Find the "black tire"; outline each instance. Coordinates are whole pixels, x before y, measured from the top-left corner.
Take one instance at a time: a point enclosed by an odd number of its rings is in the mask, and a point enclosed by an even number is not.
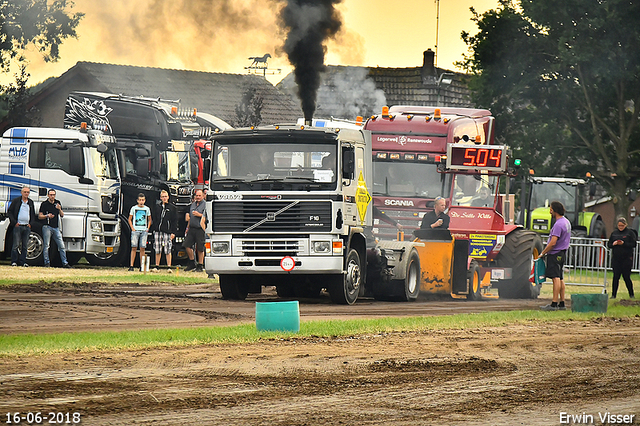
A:
[[[594,238],[598,238],[605,239],[606,237],[606,233],[605,226],[602,220],[596,220],[593,227],[591,228],[590,237]]]
[[[121,235],[120,236],[120,245],[118,251],[113,253],[105,253],[96,255],[88,254],[85,257],[90,264],[94,266],[109,266],[113,267],[124,266],[128,266],[130,261],[131,245],[131,231],[127,222],[120,218]]]
[[[508,267],[512,268],[512,278],[509,280],[501,280],[497,286],[500,298],[523,299],[534,299],[538,297],[540,293],[541,285],[529,282],[529,278],[533,267],[533,259],[538,256],[542,249],[542,242],[539,236],[534,232],[521,229],[517,229],[506,236],[505,243],[496,259],[497,265],[501,267]]]
[[[473,260],[470,265],[468,272],[468,289],[467,300],[477,301],[482,299],[481,288],[480,284],[481,282],[480,271],[480,267],[477,261]]]
[[[356,302],[362,282],[362,263],[359,252],[354,249],[350,249],[345,263],[346,274],[337,275],[329,277],[330,281],[328,287],[331,299],[333,303],[350,305]]]
[[[419,257],[416,251],[412,251],[406,265],[406,270],[405,279],[401,280],[392,280],[390,284],[391,286],[392,292],[390,300],[403,302],[414,301],[418,298],[420,291],[420,277],[421,275]]]
[[[246,280],[242,281],[241,276],[235,275],[219,275],[219,284],[223,299],[228,300],[245,300],[248,294],[249,286]]]
[[[29,237],[27,249],[26,263],[31,266],[39,266],[43,265],[44,261],[44,241],[42,235],[42,231],[41,227],[34,227],[31,231]]]

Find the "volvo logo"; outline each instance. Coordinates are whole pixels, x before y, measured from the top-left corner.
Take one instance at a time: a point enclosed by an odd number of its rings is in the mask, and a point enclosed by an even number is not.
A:
[[[271,222],[275,221],[276,213],[274,212],[268,212],[266,215],[266,220]]]

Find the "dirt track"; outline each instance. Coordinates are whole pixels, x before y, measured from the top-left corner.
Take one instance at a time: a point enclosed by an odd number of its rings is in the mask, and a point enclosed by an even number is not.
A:
[[[462,330],[380,334],[342,338],[295,338],[265,341],[248,345],[217,345],[108,352],[58,354],[45,357],[0,358],[0,414],[4,423],[8,411],[79,412],[85,425],[165,424],[276,425],[418,425],[447,424],[493,425],[561,425],[560,413],[593,415],[595,424],[601,424],[598,413],[635,415],[631,424],[640,424],[640,317],[629,319],[603,319]],[[18,287],[0,290],[0,332],[47,332],[67,330],[231,324],[253,320],[254,303],[221,301],[216,286],[155,288],[134,286],[113,288],[97,285],[71,286],[66,285]],[[324,300],[301,303],[302,320],[331,316],[430,315],[462,311],[535,307],[546,301],[432,301],[403,304],[384,304],[366,299],[351,307],[333,306]],[[258,300],[272,300],[268,293]]]

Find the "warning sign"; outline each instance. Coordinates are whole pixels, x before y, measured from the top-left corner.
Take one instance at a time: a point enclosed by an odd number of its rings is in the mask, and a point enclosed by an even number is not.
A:
[[[364,222],[369,203],[370,203],[372,198],[367,189],[365,180],[364,180],[362,170],[359,175],[356,193],[356,204],[361,224],[365,223]]]

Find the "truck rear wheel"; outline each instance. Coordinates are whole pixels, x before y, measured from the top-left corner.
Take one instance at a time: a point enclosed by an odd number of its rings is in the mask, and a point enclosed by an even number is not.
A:
[[[471,262],[468,272],[468,290],[467,299],[475,301],[482,299],[481,288],[480,266],[476,260]]]
[[[243,277],[236,275],[219,275],[219,284],[223,299],[228,300],[245,300],[248,294],[249,286],[247,281],[242,282],[241,279]]]
[[[541,239],[535,232],[518,229],[506,236],[505,243],[496,260],[499,267],[512,268],[512,278],[509,280],[501,280],[497,286],[500,298],[511,298],[534,299],[538,297],[540,293],[541,285],[529,282],[529,278],[533,267],[534,258],[536,258],[543,249]]]
[[[330,278],[330,282],[328,288],[332,302],[339,304],[353,304],[357,299],[362,282],[362,264],[360,255],[356,249],[350,249],[346,261],[346,274],[337,275]]]

